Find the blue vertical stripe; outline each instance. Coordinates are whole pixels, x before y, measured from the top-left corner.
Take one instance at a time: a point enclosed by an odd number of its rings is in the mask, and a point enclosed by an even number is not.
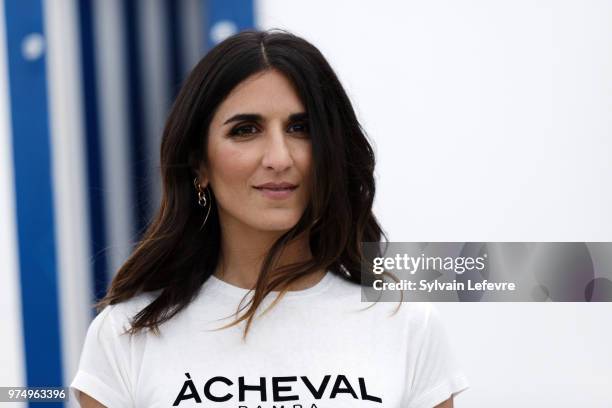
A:
[[[107,240],[105,230],[104,185],[100,133],[96,85],[95,45],[92,10],[93,6],[92,0],[79,0],[78,6],[79,18],[79,24],[81,36],[80,42],[83,98],[85,117],[85,136],[87,160],[87,195],[90,220],[91,241],[90,246],[92,255],[94,296],[97,301],[104,296],[107,286],[107,272],[108,264],[106,248]]]
[[[184,68],[182,63],[184,59],[182,53],[183,49],[181,45],[183,41],[179,24],[179,2],[175,0],[165,0],[165,15],[167,24],[168,48],[167,55],[168,59],[169,75],[170,82],[169,85],[169,94],[173,100],[177,94],[182,80],[182,75]]]
[[[147,223],[149,189],[146,167],[146,128],[144,122],[144,110],[142,98],[141,73],[141,68],[139,46],[139,22],[137,8],[137,0],[126,0],[123,2],[126,33],[126,50],[128,93],[130,143],[131,147],[131,166],[135,207],[134,217],[138,234],[137,239],[139,239]]]
[[[55,236],[49,120],[47,99],[46,64],[45,53],[33,60],[26,60],[22,53],[23,40],[30,34],[44,35],[43,14],[41,0],[5,1],[6,30],[11,109],[19,259],[25,357],[26,363],[26,380],[28,386],[61,386],[63,382],[58,295],[56,242]],[[49,407],[61,407],[60,403],[50,403]]]

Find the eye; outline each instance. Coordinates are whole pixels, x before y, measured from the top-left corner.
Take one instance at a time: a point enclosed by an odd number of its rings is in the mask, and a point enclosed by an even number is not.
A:
[[[235,136],[247,136],[255,133],[259,130],[253,125],[240,125],[235,127],[230,131],[230,135]]]
[[[289,128],[289,133],[302,133],[307,135],[309,131],[309,128],[307,123],[301,122],[300,123],[296,123],[291,125]]]

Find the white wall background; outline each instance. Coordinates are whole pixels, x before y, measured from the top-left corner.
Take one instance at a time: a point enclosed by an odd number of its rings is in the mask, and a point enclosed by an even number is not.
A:
[[[612,1],[585,0],[449,0],[365,2],[311,0],[307,2],[259,0],[256,19],[261,28],[283,27],[310,40],[322,51],[339,74],[376,149],[378,186],[375,210],[392,241],[612,241],[612,77]],[[439,305],[471,383],[471,389],[457,398],[456,407],[612,407],[612,304],[443,303]]]

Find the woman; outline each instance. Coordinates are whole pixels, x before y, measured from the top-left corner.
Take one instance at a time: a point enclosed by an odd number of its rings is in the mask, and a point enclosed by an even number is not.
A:
[[[190,73],[174,104],[165,127],[161,149],[163,193],[161,208],[133,254],[117,273],[105,298],[97,305],[103,309],[90,326],[72,388],[79,390],[82,407],[127,407],[212,406],[241,408],[302,407],[452,407],[452,396],[467,387],[467,382],[455,365],[437,312],[427,303],[403,304],[394,314],[392,304],[374,303],[366,309],[361,301],[361,242],[379,242],[383,234],[372,212],[374,193],[374,155],[342,86],[321,53],[305,40],[282,31],[249,31],[232,36],[211,50]]]

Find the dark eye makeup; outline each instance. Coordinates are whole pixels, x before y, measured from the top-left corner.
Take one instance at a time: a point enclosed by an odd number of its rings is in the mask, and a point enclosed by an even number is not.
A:
[[[259,131],[258,127],[252,124],[239,124],[230,130],[230,136],[241,136],[245,137],[253,134]],[[290,125],[287,130],[288,133],[301,133],[308,134],[309,130],[309,125],[305,122],[297,122]]]
[[[235,127],[230,131],[230,135],[235,136],[242,136],[251,134],[256,133],[258,129],[253,125],[239,125]]]
[[[309,127],[307,123],[303,122],[297,122],[299,123],[292,124],[289,128],[289,129],[296,128],[298,129],[291,133],[293,133],[297,132],[304,133],[308,133],[309,131]]]

